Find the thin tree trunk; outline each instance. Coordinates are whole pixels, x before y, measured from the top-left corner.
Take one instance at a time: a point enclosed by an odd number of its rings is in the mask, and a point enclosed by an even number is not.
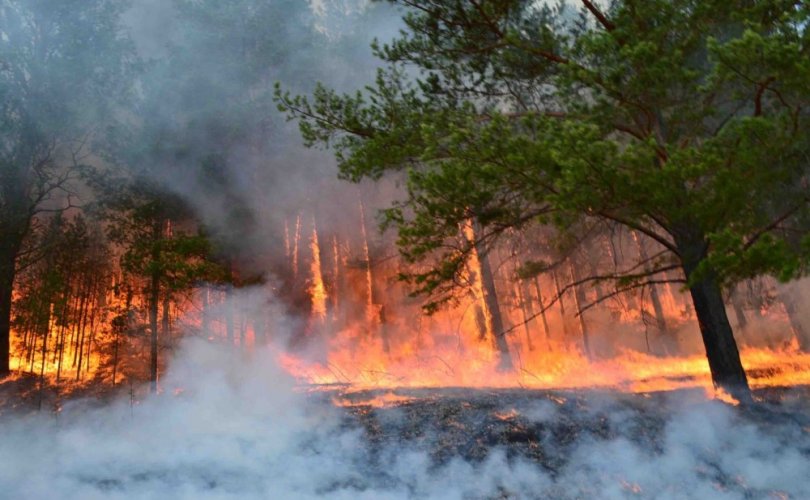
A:
[[[479,252],[478,257],[481,269],[481,278],[483,297],[484,302],[488,312],[489,330],[493,336],[494,343],[499,355],[499,369],[504,370],[509,370],[513,369],[513,365],[507,341],[505,335],[505,330],[498,300],[494,281],[489,260],[489,256],[485,253]]]
[[[150,344],[150,391],[153,395],[157,393],[158,363],[158,312],[160,300],[160,289],[161,273],[157,269],[152,271],[150,278],[150,282],[148,296],[148,312],[151,335]],[[156,243],[153,243],[152,258],[153,264],[157,264],[160,259],[160,250]],[[162,233],[160,224],[156,224],[153,232],[155,241],[159,239]]]
[[[202,333],[205,338],[208,338],[209,334],[210,324],[209,313],[210,315],[209,309],[210,305],[209,304],[210,297],[209,296],[209,289],[208,285],[204,285],[200,292],[201,298],[201,327]]]
[[[665,314],[664,313],[657,286],[654,284],[649,286],[650,296],[656,320],[656,326],[660,333],[664,333],[668,331]],[[638,235],[636,231],[632,231],[631,234],[637,246],[640,258],[644,264],[645,271],[649,272],[651,268],[649,264],[649,257],[644,243]]]
[[[39,379],[39,386],[38,393],[39,391],[38,410],[42,408],[44,384],[44,374],[47,361],[47,348],[49,332],[51,309],[49,304],[47,318],[42,327],[42,336],[41,365]]]
[[[164,346],[170,338],[170,300],[168,294],[164,294],[162,307],[161,330],[164,340]]]
[[[114,333],[113,356],[112,383],[113,387],[116,387],[117,371],[119,355],[119,349],[120,329],[116,327]]]
[[[479,341],[485,340],[487,336],[487,325],[486,314],[483,307],[476,298],[476,303],[474,307],[474,311],[476,326],[478,330],[478,337]]]
[[[804,352],[810,352],[810,330],[804,326],[798,314],[799,310],[797,305],[798,299],[794,296],[790,296],[783,292],[780,292],[780,299],[783,303],[794,335],[798,342],[800,349]]]
[[[525,283],[521,280],[518,281],[517,286],[518,301],[520,302],[520,310],[521,308],[525,337],[526,335],[527,346],[530,351],[534,351],[534,346],[532,341],[530,324],[534,315],[533,305],[531,302],[531,297],[526,288]]]
[[[93,302],[93,296],[92,298],[93,288],[92,283],[89,282],[90,278],[87,278],[88,282],[88,285],[84,302],[84,309],[80,319],[80,332],[77,344],[78,350],[78,362],[75,380],[79,381],[84,359],[84,343],[87,336],[86,334],[89,312],[92,308]]]
[[[58,350],[57,373],[56,382],[59,383],[61,376],[62,366],[64,355],[64,345],[66,337],[67,324],[69,304],[70,303],[73,277],[71,269],[67,277],[65,289],[64,293],[62,309],[59,316],[60,330],[58,336]]]
[[[542,321],[547,348],[549,350],[551,350],[551,338],[550,331],[545,311],[545,306],[542,293],[541,288],[539,281],[539,277],[535,276],[533,282],[538,302],[541,308],[540,310],[540,314]]]
[[[93,289],[93,295],[90,310],[90,318],[89,320],[90,334],[88,338],[85,365],[85,374],[89,374],[91,368],[92,354],[92,349],[95,341],[97,330],[97,315],[100,311],[98,310],[103,306],[100,304],[99,297],[100,291],[102,286],[99,279],[96,278]]]
[[[229,346],[234,346],[234,326],[233,295],[233,286],[230,284],[225,284],[225,321],[227,342]]]
[[[730,299],[736,318],[737,322],[737,326],[741,332],[746,329],[748,324],[747,319],[745,315],[743,303],[742,303],[738,288],[735,287],[732,291],[730,295]]]
[[[582,304],[586,301],[580,285],[574,285],[574,302],[583,342],[584,353],[588,359],[592,359],[593,355],[591,350],[589,333],[582,309]],[[573,265],[572,259],[568,259],[568,263],[571,282],[575,284],[578,280],[578,277]]]
[[[555,293],[559,303],[560,315],[562,323],[563,329],[563,334],[565,338],[565,342],[567,343],[570,337],[570,330],[567,317],[563,294],[562,294],[558,276],[556,271],[552,270],[551,272],[555,289]]]

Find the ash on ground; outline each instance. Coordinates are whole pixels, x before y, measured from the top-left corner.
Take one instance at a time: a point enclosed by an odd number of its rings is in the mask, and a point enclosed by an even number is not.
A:
[[[432,470],[442,470],[462,461],[475,469],[488,467],[493,459],[515,466],[533,464],[538,474],[550,480],[536,498],[707,498],[801,498],[810,493],[810,387],[772,388],[755,391],[756,405],[738,406],[707,400],[704,389],[638,394],[588,390],[564,391],[517,389],[472,389],[468,388],[400,389],[326,392],[314,397],[327,398],[346,411],[342,425],[349,429],[360,425],[368,445],[368,460],[384,478],[389,464],[397,460],[391,454],[410,453],[428,455]],[[526,494],[506,483],[498,487],[497,498],[523,498]],[[389,479],[393,484],[402,480],[394,472]],[[771,469],[762,466],[772,455]]]

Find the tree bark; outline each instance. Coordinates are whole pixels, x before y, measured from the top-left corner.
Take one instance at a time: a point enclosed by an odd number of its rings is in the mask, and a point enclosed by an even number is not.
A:
[[[576,314],[580,327],[583,343],[584,353],[589,360],[593,358],[590,342],[589,333],[582,309],[582,305],[585,301],[585,299],[581,285],[574,285],[574,301],[576,310]],[[568,261],[571,283],[576,283],[579,279],[575,270],[571,258]]]
[[[7,376],[10,372],[10,332],[12,300],[12,295],[14,276],[14,258],[10,258],[11,262],[8,262],[9,258],[5,256],[0,256],[4,262],[0,263],[0,378]]]
[[[505,330],[498,300],[492,272],[488,256],[479,245],[476,245],[481,271],[481,280],[484,303],[487,309],[487,313],[488,329],[493,337],[493,341],[499,356],[499,369],[504,370],[512,370],[513,366],[509,349],[505,336]]]
[[[551,338],[550,331],[547,319],[545,312],[545,306],[542,293],[541,287],[539,281],[539,277],[535,276],[533,282],[534,286],[537,296],[538,303],[540,307],[540,314],[542,321],[544,332],[547,349],[550,351],[551,349]]]
[[[804,352],[810,352],[810,329],[806,328],[798,314],[799,310],[798,301],[795,290],[793,295],[782,292],[779,295],[779,299],[783,302],[789,321],[792,330],[798,342],[800,349]]]
[[[148,312],[151,336],[150,343],[150,391],[153,395],[157,393],[158,361],[158,313],[160,297],[160,289],[161,273],[158,267],[160,259],[160,249],[157,244],[161,234],[161,224],[156,224],[154,232],[155,242],[153,242],[152,259],[152,264],[155,268],[151,271],[148,302]]]
[[[563,330],[564,341],[567,345],[571,336],[571,332],[565,305],[564,294],[561,289],[559,277],[556,270],[552,270],[551,273],[555,289],[555,295],[557,298],[559,306],[559,312],[562,324]]]
[[[233,293],[233,285],[229,283],[225,285],[225,311],[224,309],[225,319],[226,334],[227,344],[231,347],[233,347],[235,342],[234,328]]]
[[[533,305],[531,302],[531,298],[527,291],[525,284],[521,279],[516,284],[516,292],[522,315],[524,329],[528,350],[533,352],[534,348],[531,336],[530,322],[534,315]]]
[[[747,319],[745,315],[744,308],[742,301],[740,296],[739,289],[735,288],[730,295],[730,299],[736,317],[737,323],[737,327],[742,331],[746,329],[747,325]]]
[[[657,285],[654,284],[649,286],[650,292],[650,299],[652,303],[656,321],[656,326],[660,333],[666,333],[668,330],[667,324]],[[640,258],[644,263],[645,271],[650,272],[649,257],[644,243],[639,236],[636,231],[632,231],[632,237],[638,248]]]
[[[10,346],[12,305],[13,289],[16,271],[16,262],[22,243],[22,233],[18,236],[15,231],[6,231],[6,224],[1,224],[0,228],[3,228],[0,244],[0,380],[10,373]]]
[[[714,385],[723,389],[740,401],[747,403],[752,401],[749,386],[726,310],[721,290],[715,274],[710,270],[702,270],[700,278],[693,278],[698,266],[706,257],[704,238],[693,236],[676,241],[685,275],[690,284],[690,291]]]

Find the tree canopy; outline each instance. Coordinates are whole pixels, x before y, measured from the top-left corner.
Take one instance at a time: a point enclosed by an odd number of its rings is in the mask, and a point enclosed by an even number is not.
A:
[[[280,108],[299,121],[306,142],[334,147],[342,176],[355,180],[404,169],[407,173],[407,197],[387,212],[387,222],[396,226],[403,255],[413,263],[434,255],[439,265],[410,275],[423,293],[432,293],[461,274],[470,245],[452,245],[465,221],[475,218],[482,227],[476,238],[491,242],[507,229],[532,224],[554,225],[563,238],[582,222],[624,226],[647,236],[660,246],[640,273],[638,265],[595,280],[617,279],[648,285],[677,268],[690,288],[715,382],[733,391],[747,385],[722,301],[721,288],[747,277],[770,273],[785,281],[805,273],[810,252],[809,220],[810,140],[807,106],[810,102],[810,37],[806,29],[810,6],[796,1],[612,1],[607,8],[584,0],[577,7],[520,0],[484,2],[476,0],[400,0],[407,28],[394,43],[374,46],[375,54],[387,64],[374,83],[356,94],[339,94],[321,85],[309,99],[276,90]]]

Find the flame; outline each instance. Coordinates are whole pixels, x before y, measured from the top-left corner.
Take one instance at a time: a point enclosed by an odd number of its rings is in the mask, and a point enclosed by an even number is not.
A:
[[[312,282],[309,290],[312,301],[312,311],[313,317],[323,322],[326,317],[326,307],[327,297],[322,275],[320,251],[317,228],[313,222],[313,232],[310,242],[310,246],[312,255],[311,268]]]
[[[294,292],[310,300],[311,323],[318,322],[317,333],[300,342],[290,342],[291,350],[278,355],[281,365],[307,387],[342,387],[346,395],[368,390],[388,391],[369,400],[344,399],[335,404],[383,406],[407,401],[393,389],[449,387],[563,389],[601,388],[636,393],[703,387],[708,397],[738,405],[738,401],[714,387],[689,302],[667,285],[659,288],[660,307],[652,308],[640,297],[623,296],[610,305],[588,310],[587,315],[575,315],[581,301],[591,303],[600,292],[592,288],[570,293],[554,307],[545,307],[544,295],[560,294],[559,278],[554,272],[525,283],[515,283],[516,262],[500,259],[496,251],[479,256],[474,248],[464,278],[470,290],[450,308],[428,317],[395,278],[398,262],[379,256],[378,248],[370,248],[365,226],[365,208],[360,204],[360,240],[354,249],[348,239],[320,234],[314,218],[308,253],[301,239],[302,215],[284,229],[286,264],[292,272]],[[40,331],[33,343],[14,333],[12,368],[56,380],[57,374],[66,382],[100,380],[117,383],[125,379],[144,379],[147,365],[146,335],[121,335],[121,351],[116,371],[110,369],[114,334],[110,323],[116,311],[143,309],[143,304],[125,302],[123,297],[110,291],[99,307],[107,309],[90,328],[83,352],[66,345],[61,360],[56,354],[62,328],[52,320],[47,335]],[[801,352],[784,308],[778,305],[755,312],[763,331],[747,330],[740,341],[742,359],[752,389],[810,384],[810,353]],[[178,315],[179,330],[195,331],[214,342],[228,337],[223,316],[227,293],[215,286],[201,289],[185,303],[171,305]],[[234,325],[239,329],[240,348],[250,349],[272,331],[258,319],[230,307]],[[656,331],[648,316],[664,314],[666,331]],[[492,305],[506,331],[502,336],[495,335]],[[591,356],[586,354],[583,339],[587,327]],[[472,222],[463,227],[466,237],[472,238]],[[172,338],[161,338],[162,346],[171,347]],[[504,367],[502,356],[511,358],[510,366]],[[574,278],[573,266],[562,269]],[[485,290],[482,277],[484,264],[487,277]],[[142,312],[138,331],[144,332]],[[500,295],[493,302],[493,286]],[[80,354],[82,358],[81,373],[77,373]]]
[[[279,362],[303,384],[312,387],[344,387],[348,392],[398,388],[425,388],[448,387],[566,389],[601,388],[640,393],[702,387],[709,397],[735,404],[737,400],[713,387],[706,357],[697,347],[699,335],[692,316],[670,289],[662,289],[662,303],[669,331],[652,334],[642,323],[639,312],[627,307],[598,329],[591,324],[593,338],[607,335],[612,329],[624,330],[626,337],[617,337],[612,354],[589,357],[583,352],[581,336],[564,329],[566,315],[549,315],[546,322],[534,321],[524,326],[525,314],[520,306],[504,307],[512,327],[506,336],[514,369],[502,370],[496,346],[489,339],[483,338],[475,308],[481,306],[481,297],[475,290],[475,269],[469,271],[474,290],[454,308],[429,317],[421,315],[417,305],[400,303],[388,316],[387,338],[379,334],[378,327],[358,317],[342,325],[335,323],[324,339],[325,356],[313,361],[302,353],[283,353]],[[801,352],[795,339],[773,344],[770,334],[761,336],[769,345],[742,346],[741,355],[752,389],[810,384],[810,353]],[[681,337],[695,335],[690,349],[665,349],[661,352],[643,352],[657,336],[671,335],[674,340],[677,328]],[[366,300],[362,291],[355,291],[354,301],[362,303]],[[531,337],[544,336],[549,342],[536,342],[530,347]],[[365,288],[367,275],[353,277],[364,284],[355,290]],[[516,294],[519,300],[530,300],[535,294]],[[773,310],[773,321],[787,322]],[[351,301],[353,297],[343,296],[341,304]],[[392,297],[397,290],[389,290]]]
[[[702,386],[710,397],[733,403],[731,396],[713,387],[707,361],[704,355],[660,357],[633,351],[624,351],[621,355],[611,359],[592,361],[579,352],[522,352],[520,363],[513,371],[505,372],[498,369],[496,355],[485,343],[462,349],[443,349],[436,345],[418,346],[412,343],[402,344],[391,355],[386,355],[380,342],[358,334],[346,334],[340,341],[333,342],[326,363],[313,363],[288,353],[281,356],[281,364],[302,382],[311,385],[350,385],[353,391],[397,387],[454,387],[560,389],[609,388],[636,393],[663,391]],[[746,348],[740,353],[752,388],[777,387],[810,384],[810,355],[793,350],[774,350],[759,348]],[[339,343],[348,338],[357,339],[354,346]]]

